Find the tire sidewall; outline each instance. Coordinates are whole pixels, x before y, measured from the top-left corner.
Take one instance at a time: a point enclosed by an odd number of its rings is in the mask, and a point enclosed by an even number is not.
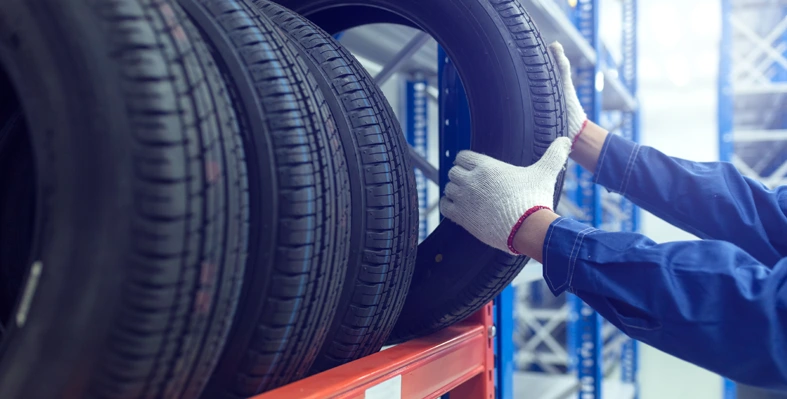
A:
[[[130,257],[132,198],[131,182],[116,176],[132,176],[130,133],[116,65],[108,56],[109,49],[88,6],[80,2],[35,1],[10,0],[0,10],[0,61],[11,78],[22,103],[29,126],[37,177],[36,242],[30,262],[42,262],[42,272],[32,293],[26,321],[9,334],[0,357],[0,397],[14,398],[57,397],[66,392],[79,396],[88,383],[92,368],[106,341],[115,306],[119,300],[125,260]],[[40,375],[47,375],[47,383],[41,384]]]

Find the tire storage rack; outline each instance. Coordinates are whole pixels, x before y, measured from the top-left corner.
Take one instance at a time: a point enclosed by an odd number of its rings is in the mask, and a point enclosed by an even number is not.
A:
[[[43,0],[32,8],[20,0],[10,0],[0,13],[0,86],[3,96],[1,139],[14,138],[23,167],[4,182],[21,196],[8,196],[2,215],[23,217],[33,229],[16,235],[26,241],[1,252],[20,267],[0,270],[22,295],[3,299],[5,322],[0,370],[0,397],[93,397],[240,398],[263,392],[262,398],[395,397],[512,398],[513,388],[513,290],[507,287],[527,261],[486,246],[457,225],[443,219],[431,234],[426,216],[438,216],[423,190],[428,179],[444,187],[456,153],[469,147],[523,167],[537,161],[552,141],[566,133],[565,105],[551,55],[520,0],[431,0],[371,0],[356,5],[374,21],[387,6],[385,18],[433,18],[422,26],[446,45],[433,51],[434,82],[414,76],[406,85],[405,136],[377,85],[401,69],[429,40],[418,34],[373,79],[346,50],[308,20],[276,4],[326,6],[323,0],[141,0],[81,1],[66,6],[55,0]],[[439,104],[439,169],[426,160],[428,99]],[[355,23],[330,13],[322,23]],[[36,382],[43,369],[50,378],[48,385]],[[14,226],[8,222],[0,232],[5,239]],[[419,196],[423,223],[417,226]],[[418,180],[410,168],[410,161],[419,169]]]
[[[787,5],[783,2],[755,2],[739,0],[722,0],[722,38],[720,44],[720,64],[718,88],[718,116],[720,160],[731,162],[745,175],[770,187],[787,185],[787,115],[784,111],[787,107]],[[777,397],[770,394],[725,380],[724,399]]]
[[[514,385],[517,398],[593,398],[632,399],[638,397],[637,370],[637,345],[575,296],[567,293],[555,299],[541,280],[540,265],[530,265],[514,283],[516,288],[515,315],[515,343],[516,347]],[[619,2],[604,2],[604,6],[618,6],[622,21],[621,43],[602,43],[599,31],[602,2],[598,0],[522,0],[547,41],[559,40],[572,62],[574,80],[580,100],[588,116],[612,132],[639,141],[639,118],[637,94],[637,0],[623,0]],[[632,203],[595,185],[590,174],[578,166],[570,166],[558,212],[608,231],[638,231],[638,211]],[[613,58],[607,45],[619,46],[618,59]],[[620,374],[619,378],[611,378],[617,369]]]

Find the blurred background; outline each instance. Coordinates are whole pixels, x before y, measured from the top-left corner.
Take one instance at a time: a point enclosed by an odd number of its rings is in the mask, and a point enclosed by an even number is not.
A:
[[[722,18],[720,1],[706,0],[687,1],[671,0],[640,0],[639,39],[639,71],[641,115],[641,143],[660,149],[670,155],[698,161],[715,161],[719,159],[719,133],[717,113],[719,60]],[[639,378],[642,399],[671,398],[719,399],[723,397],[723,383],[721,377],[641,344]],[[657,242],[695,239],[691,235],[642,211],[641,232]],[[609,27],[602,23],[602,29],[605,33]]]

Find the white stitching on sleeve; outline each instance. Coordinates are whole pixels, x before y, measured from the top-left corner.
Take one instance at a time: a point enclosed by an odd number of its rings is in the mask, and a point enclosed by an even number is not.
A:
[[[569,277],[568,275],[569,286],[573,285],[573,276],[574,274],[576,261],[578,260],[579,254],[585,237],[593,234],[600,231],[594,228],[590,228],[589,231],[583,229],[583,233],[586,232],[582,237],[579,243],[579,247],[577,249],[577,255],[574,257],[569,269]]]
[[[611,145],[611,141],[614,137],[609,137],[603,148],[603,150],[597,162],[597,165],[599,165],[599,169],[596,172],[596,176],[595,183],[600,178],[602,169],[603,169],[605,157],[608,149]]]
[[[543,254],[544,260],[543,265],[544,269],[543,273],[545,279],[550,286],[554,287],[549,278],[547,256],[548,258],[548,251]],[[551,240],[552,235],[557,226],[561,223],[567,219],[560,219],[554,224],[550,230],[549,236],[547,238],[547,242],[545,248],[549,248]]]
[[[621,195],[625,195],[625,193],[628,187],[628,182],[630,181],[630,177],[633,172],[634,166],[636,164],[636,160],[638,156],[641,146],[637,145],[636,150],[634,153],[633,158],[631,162],[630,167],[631,168],[627,167],[623,182],[622,189],[620,193]]]

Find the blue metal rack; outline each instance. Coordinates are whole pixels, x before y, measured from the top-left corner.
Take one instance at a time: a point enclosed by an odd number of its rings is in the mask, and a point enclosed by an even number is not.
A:
[[[610,391],[603,389],[604,376],[616,365],[620,365],[622,381],[631,389],[624,390],[627,397],[638,398],[637,379],[637,343],[626,337],[575,296],[566,294],[564,299],[555,300],[542,295],[545,288],[542,282],[519,287],[527,291],[518,302],[517,339],[520,349],[517,355],[517,365],[524,371],[551,374],[576,374],[573,390],[581,398],[600,398]],[[573,74],[578,96],[589,118],[605,126],[613,132],[635,141],[639,141],[639,116],[636,98],[637,92],[637,0],[622,0],[623,29],[620,66],[616,64],[599,38],[599,0],[579,0],[573,9],[560,0],[523,0],[546,40],[560,40],[575,69]],[[559,213],[606,230],[638,231],[639,225],[638,211],[632,203],[598,188],[593,182],[593,175],[576,165],[569,167]],[[566,391],[554,390],[559,397],[566,397]],[[555,345],[565,341],[565,350]]]
[[[783,111],[787,106],[787,3],[780,1],[722,0],[722,34],[720,46],[718,117],[720,160],[732,162],[742,173],[773,187],[787,184],[787,119]],[[736,385],[730,381],[724,380],[724,399],[734,399],[737,395]]]
[[[404,131],[412,150],[422,158],[426,158],[428,151],[427,139],[428,131],[428,113],[427,94],[428,81],[417,76],[413,76],[405,82],[405,99],[406,105]],[[429,232],[427,215],[429,210],[428,197],[428,182],[422,169],[416,167],[415,174],[417,187],[420,216],[419,221],[419,242],[425,240]]]
[[[442,49],[438,49],[438,76],[440,120],[441,121],[439,154],[440,158],[439,179],[440,193],[449,181],[448,174],[459,151],[470,148],[471,138],[470,112],[465,91],[457,72]],[[494,323],[495,327],[494,338],[496,382],[496,399],[514,399],[513,389],[514,351],[513,336],[514,292],[513,287],[509,286],[494,300]]]
[[[579,340],[576,346],[576,366],[580,384],[579,397],[601,398],[602,392],[603,369],[602,354],[603,346],[601,317],[591,308],[574,295],[568,295],[569,307],[576,316],[571,320],[575,320],[578,336],[567,338]],[[602,108],[602,88],[598,81],[603,82],[600,62],[581,61],[576,67],[575,82],[578,96],[589,119],[593,121],[600,121]],[[582,212],[577,219],[599,228],[602,222],[601,191],[593,182],[593,174],[575,164],[578,186],[571,197]],[[598,0],[580,0],[578,4],[577,25],[582,36],[591,46],[597,55],[601,54],[602,46],[599,34],[599,7]]]

